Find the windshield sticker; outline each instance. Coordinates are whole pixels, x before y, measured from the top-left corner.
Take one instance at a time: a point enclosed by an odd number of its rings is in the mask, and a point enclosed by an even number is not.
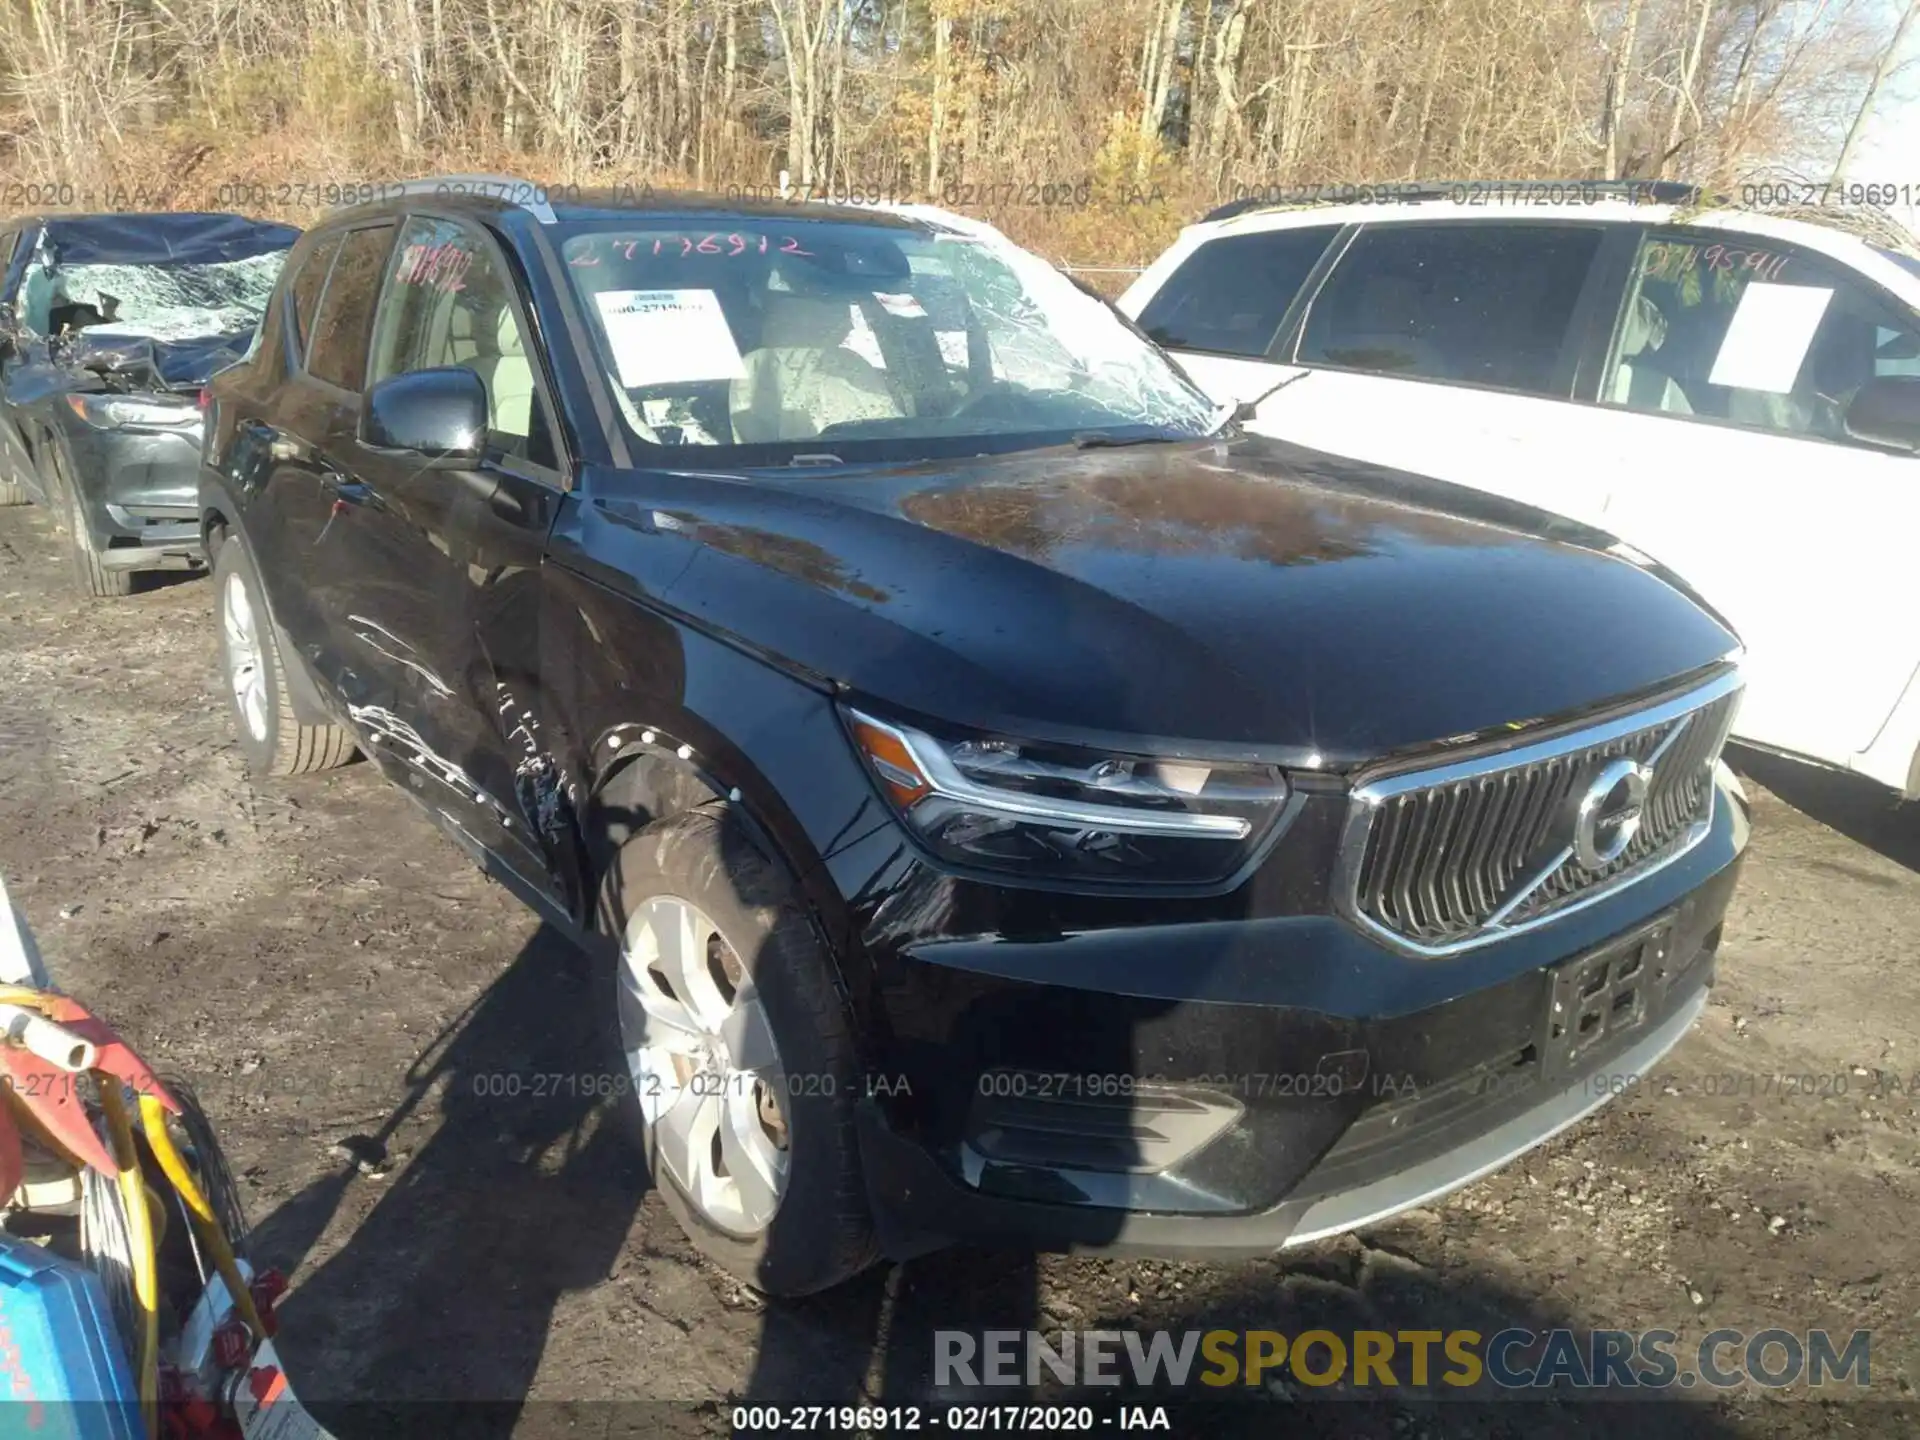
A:
[[[851,324],[848,336],[841,343],[841,347],[858,356],[877,369],[886,370],[886,362],[877,337],[866,315],[858,305],[851,305]]]
[[[444,292],[457,292],[464,288],[464,278],[473,261],[473,254],[454,241],[434,244],[416,243],[405,247],[396,277],[399,283],[421,285]]]
[[[594,298],[616,365],[620,384],[629,390],[655,385],[738,379],[746,375],[741,355],[715,292],[706,288],[681,290],[626,290],[598,292]]]
[[[876,292],[875,299],[890,313],[901,318],[913,318],[924,317],[927,313],[916,297],[910,294],[892,294]]]
[[[1749,283],[1745,289],[1725,335],[1708,381],[1712,385],[1783,394],[1792,391],[1807,353],[1835,291],[1830,288]]]

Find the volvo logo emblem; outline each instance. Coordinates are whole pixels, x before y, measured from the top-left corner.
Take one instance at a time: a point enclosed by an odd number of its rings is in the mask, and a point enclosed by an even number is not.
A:
[[[1601,870],[1625,853],[1640,828],[1653,773],[1645,764],[1624,756],[1606,763],[1591,778],[1576,810],[1572,841],[1573,861],[1588,872]]]

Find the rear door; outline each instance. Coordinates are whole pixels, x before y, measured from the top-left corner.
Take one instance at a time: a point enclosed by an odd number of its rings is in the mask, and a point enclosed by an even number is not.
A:
[[[1634,287],[1601,381],[1604,451],[1616,471],[1607,526],[1679,571],[1729,617],[1747,645],[1748,690],[1735,733],[1760,743],[1844,765],[1871,745],[1920,665],[1920,631],[1913,622],[1913,537],[1920,532],[1920,458],[1863,445],[1845,432],[1845,409],[1862,385],[1876,376],[1920,374],[1920,313],[1899,295],[1832,258],[1786,242],[1721,229],[1649,231],[1640,247]]]
[[[494,238],[463,219],[418,214],[407,221],[391,256],[372,327],[365,386],[408,372],[454,365],[472,369],[488,390],[490,420],[484,459],[472,471],[436,468],[350,440],[338,458],[352,479],[338,533],[341,568],[334,626],[343,643],[348,702],[355,724],[382,737],[377,752],[455,831],[540,894],[567,904],[537,828],[545,751],[535,717],[542,553],[563,489],[563,471],[546,377],[526,341],[533,333],[509,260]]]
[[[244,508],[243,527],[278,624],[317,677],[330,681],[337,666],[328,640],[320,594],[326,575],[324,547],[333,515],[334,479],[326,457],[328,438],[338,430],[341,410],[357,403],[356,393],[343,387],[340,361],[342,328],[350,318],[351,269],[344,271],[337,291],[329,285],[338,260],[349,243],[357,256],[392,233],[388,228],[325,232],[302,240],[289,257],[287,276],[276,297],[284,342],[281,355],[266,357],[268,369],[250,395],[235,397],[241,412],[220,462]]]

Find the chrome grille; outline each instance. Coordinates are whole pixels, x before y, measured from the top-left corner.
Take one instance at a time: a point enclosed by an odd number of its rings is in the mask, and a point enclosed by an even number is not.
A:
[[[1545,741],[1359,787],[1342,857],[1347,899],[1357,919],[1419,951],[1442,954],[1496,937],[1676,857],[1699,840],[1710,811],[1712,766],[1723,748],[1740,695],[1737,673],[1729,673],[1703,687],[1619,720]],[[1616,858],[1590,870],[1571,855],[1573,816],[1582,796],[1603,765],[1623,757],[1638,761],[1651,771],[1637,832]]]

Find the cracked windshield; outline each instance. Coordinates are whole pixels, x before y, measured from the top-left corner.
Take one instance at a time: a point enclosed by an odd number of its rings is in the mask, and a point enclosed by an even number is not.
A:
[[[92,263],[63,266],[30,278],[23,288],[23,318],[34,330],[48,335],[87,328],[98,336],[148,337],[163,343],[250,331],[264,310],[285,257],[278,251],[233,261],[168,265]]]
[[[565,241],[564,256],[628,425],[647,443],[704,447],[1122,430],[1178,438],[1207,432],[1217,410],[1106,305],[1035,257],[967,237],[900,229],[794,222],[712,231],[703,226],[581,231]]]

